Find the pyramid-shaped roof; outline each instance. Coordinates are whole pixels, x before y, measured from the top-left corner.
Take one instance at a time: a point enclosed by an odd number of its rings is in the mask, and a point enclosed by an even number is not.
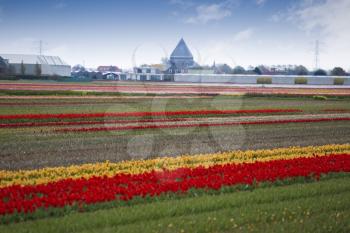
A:
[[[193,56],[188,47],[182,37],[181,39],[172,53],[170,57],[173,58],[179,58],[177,57],[184,58],[192,58],[193,60]]]

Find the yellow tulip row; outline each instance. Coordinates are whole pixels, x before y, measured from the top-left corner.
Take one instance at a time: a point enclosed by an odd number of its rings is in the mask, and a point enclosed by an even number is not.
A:
[[[302,157],[324,156],[330,154],[340,154],[345,153],[350,154],[350,144],[345,144],[341,145],[330,145],[320,146],[298,147],[283,148],[264,150],[235,151],[209,154],[187,155],[176,157],[165,157],[147,160],[137,160],[125,161],[114,163],[109,162],[69,166],[70,167],[57,167],[32,170],[8,171],[0,171],[0,187],[4,187],[12,185],[27,185],[42,184],[63,179],[72,178],[72,179],[83,178],[89,178],[93,176],[112,176],[121,173],[138,174],[153,170],[159,170],[166,169],[171,170],[183,167],[191,168],[199,166],[210,167],[208,166],[230,163],[252,163],[258,161],[266,161],[282,159],[290,159]]]

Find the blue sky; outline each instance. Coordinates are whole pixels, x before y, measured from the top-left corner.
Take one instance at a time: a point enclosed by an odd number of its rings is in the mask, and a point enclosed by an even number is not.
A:
[[[320,65],[327,69],[338,65],[350,70],[350,34],[348,28],[350,5],[350,0],[201,0],[149,0],[145,1],[85,0],[0,0],[0,53],[38,53],[38,40],[44,40],[44,54],[60,56],[71,65],[84,63],[88,67],[114,64],[126,69],[144,63],[159,63],[161,58],[169,55],[181,37],[185,39],[198,63],[202,64],[225,63],[244,66],[253,65],[302,64],[311,69],[314,67],[314,45],[316,39],[320,40]]]

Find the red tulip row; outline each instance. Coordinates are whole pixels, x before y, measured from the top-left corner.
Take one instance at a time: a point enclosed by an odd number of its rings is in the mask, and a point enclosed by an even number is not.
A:
[[[111,113],[80,113],[58,114],[29,114],[7,115],[0,115],[0,120],[21,119],[61,119],[84,118],[90,118],[113,117],[135,117],[158,116],[166,116],[189,115],[216,115],[239,114],[253,114],[276,113],[285,113],[302,112],[301,110],[295,109],[259,109],[255,110],[209,110],[187,111],[173,111],[169,112],[165,111],[159,112],[133,112]]]
[[[210,123],[202,123],[180,124],[176,124],[168,125],[164,124],[152,125],[146,125],[126,126],[104,127],[77,128],[72,128],[58,129],[54,131],[58,132],[86,132],[109,131],[114,131],[135,130],[146,129],[169,128],[177,128],[200,127],[210,127],[221,126],[244,125],[255,125],[276,124],[299,123],[325,122],[334,121],[349,121],[350,119],[349,117],[345,117],[341,118],[327,118],[305,119],[278,120],[253,121],[237,122]]]
[[[182,168],[171,171],[166,170],[159,172],[154,171],[136,175],[126,174],[119,174],[113,177],[93,177],[89,179],[67,179],[46,184],[31,186],[11,186],[0,189],[0,215],[11,214],[16,212],[21,213],[30,213],[35,211],[39,208],[43,209],[53,207],[58,208],[73,205],[92,204],[113,201],[125,201],[133,199],[134,197],[157,196],[167,193],[186,193],[191,189],[218,190],[224,186],[231,186],[239,184],[250,184],[268,181],[272,182],[283,179],[298,177],[307,177],[311,176],[317,178],[322,174],[333,172],[350,172],[350,154],[342,154],[308,158],[299,158],[288,160],[278,160],[266,162],[259,162],[248,164],[233,164],[217,165],[207,168],[202,167],[192,168]]]
[[[350,109],[326,109],[322,110],[325,112],[350,112]]]
[[[112,124],[120,124],[139,123],[160,122],[175,122],[182,121],[191,120],[191,118],[166,118],[164,119],[151,119],[129,120],[114,120],[92,121],[87,121],[65,122],[28,122],[10,123],[6,123],[0,124],[0,128],[10,128],[27,127],[31,127],[52,126],[63,126],[84,125],[91,125]]]

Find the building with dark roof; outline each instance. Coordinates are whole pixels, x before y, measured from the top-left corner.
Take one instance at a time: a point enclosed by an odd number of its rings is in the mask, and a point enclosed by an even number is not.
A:
[[[186,43],[182,37],[181,39],[174,50],[171,54],[169,62],[169,67],[167,71],[167,73],[185,73],[191,67],[195,66],[195,62],[194,61],[193,56]]]
[[[119,72],[123,71],[116,66],[99,66],[97,69],[97,71],[102,73],[107,72]]]

